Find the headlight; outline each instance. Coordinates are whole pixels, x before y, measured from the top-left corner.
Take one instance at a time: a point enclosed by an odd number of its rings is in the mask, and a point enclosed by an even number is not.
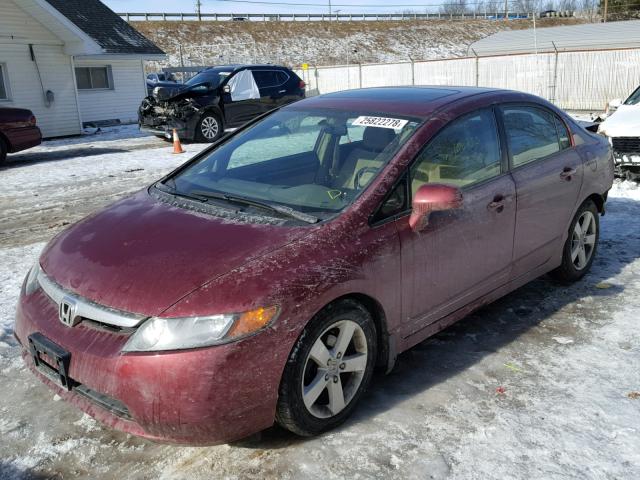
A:
[[[198,317],[178,318],[163,318],[153,317],[144,322],[129,339],[123,348],[124,352],[162,351],[195,348],[215,345],[246,336],[267,326],[277,314],[279,308],[272,306],[237,314],[224,314]]]
[[[32,267],[27,275],[25,286],[25,294],[30,295],[36,291],[37,291],[40,286],[38,280],[39,273],[41,270],[38,260]]]

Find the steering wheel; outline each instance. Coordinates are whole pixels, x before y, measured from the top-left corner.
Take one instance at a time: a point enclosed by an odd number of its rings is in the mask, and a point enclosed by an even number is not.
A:
[[[354,178],[354,188],[357,190],[363,189],[362,188],[367,185],[361,185],[361,180],[364,175],[368,173],[375,174],[377,173],[379,169],[375,167],[363,167],[357,172]]]

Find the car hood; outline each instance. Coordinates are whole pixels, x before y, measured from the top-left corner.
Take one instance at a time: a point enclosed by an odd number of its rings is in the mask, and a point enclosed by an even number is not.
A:
[[[600,124],[599,132],[611,137],[618,137],[623,136],[640,137],[640,105],[621,105],[613,114]]]
[[[192,91],[189,86],[184,84],[170,83],[159,84],[152,90],[152,95],[156,101],[174,101],[182,98],[191,97],[199,97],[211,94],[211,91],[203,92]]]
[[[156,100],[165,101],[184,94],[188,92],[189,87],[183,84],[177,84],[157,84],[156,85],[152,92],[152,95]]]
[[[40,263],[46,274],[61,286],[89,300],[108,307],[149,316],[158,315],[186,295],[213,279],[300,238],[308,229],[302,228],[235,222],[178,208],[152,198],[145,190],[119,202],[69,228],[50,242],[41,255]]]

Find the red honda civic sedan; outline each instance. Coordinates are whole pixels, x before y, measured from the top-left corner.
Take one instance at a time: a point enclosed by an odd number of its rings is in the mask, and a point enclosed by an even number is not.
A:
[[[72,226],[51,241],[24,280],[14,329],[28,367],[60,396],[111,427],[152,439],[187,444],[213,444],[241,438],[277,423],[299,435],[315,435],[344,422],[365,392],[375,368],[391,369],[398,354],[439,331],[479,307],[548,272],[565,281],[578,281],[591,267],[599,240],[599,222],[613,178],[612,152],[606,140],[583,129],[564,113],[540,98],[514,91],[447,87],[410,87],[352,90],[303,100],[262,117],[207,149],[153,185]]]

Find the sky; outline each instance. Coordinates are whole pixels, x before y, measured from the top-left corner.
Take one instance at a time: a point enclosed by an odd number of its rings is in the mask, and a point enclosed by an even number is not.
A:
[[[253,0],[257,3],[247,3],[243,0],[202,0],[202,12],[215,13],[329,13],[329,0]],[[393,2],[386,0],[331,0],[333,14],[338,10],[342,13],[394,13],[409,10],[424,12],[428,5],[442,4],[443,0],[401,0]],[[195,11],[195,0],[101,0],[115,12],[156,12],[187,13]],[[280,2],[284,4],[280,5],[257,4],[261,1],[272,3]],[[429,8],[433,11],[434,7]]]

